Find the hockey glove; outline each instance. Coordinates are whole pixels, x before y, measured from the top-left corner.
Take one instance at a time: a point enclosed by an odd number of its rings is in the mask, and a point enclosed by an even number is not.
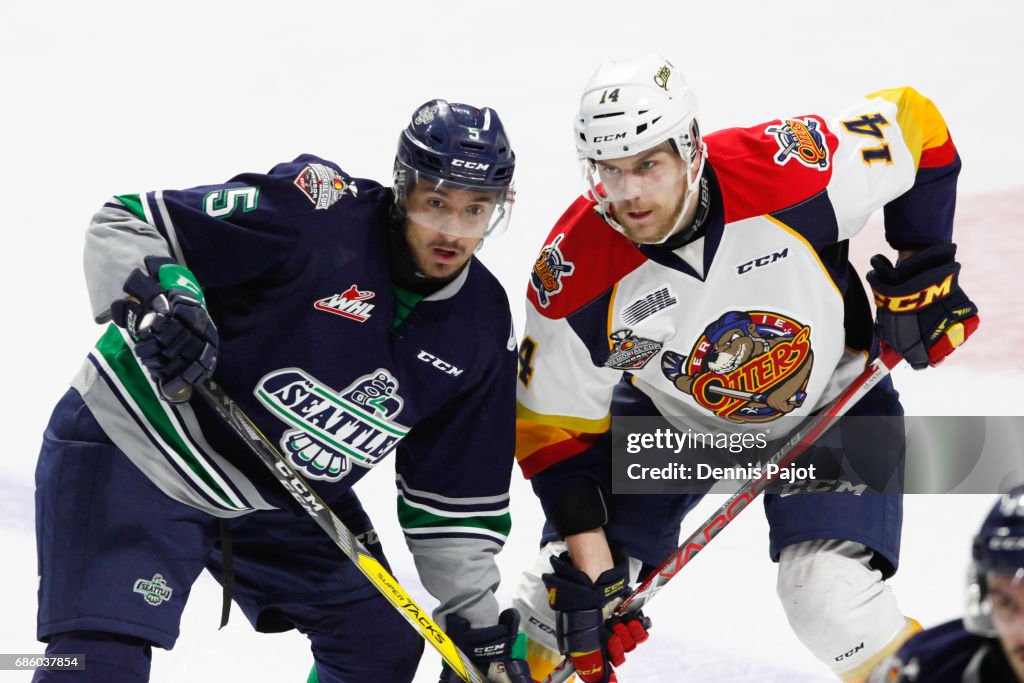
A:
[[[876,319],[881,338],[890,346],[901,353],[914,369],[922,369],[939,363],[974,332],[979,322],[977,307],[969,300],[958,284],[960,265],[955,259],[956,244],[938,244],[926,248],[895,266],[883,255],[875,255],[870,262],[873,269],[866,276],[873,290],[877,310]]]
[[[145,258],[146,273],[136,268],[126,280],[123,289],[128,296],[111,304],[111,312],[114,323],[128,332],[136,342],[134,349],[139,360],[148,370],[164,398],[170,402],[185,402],[190,396],[192,387],[210,377],[216,366],[219,336],[206,309],[202,291],[191,271],[168,258],[151,256]]]
[[[534,683],[525,658],[525,640],[518,638],[519,616],[515,609],[509,608],[499,615],[498,625],[475,629],[471,628],[467,619],[454,615],[449,615],[446,621],[448,634],[452,640],[471,660],[476,667],[493,683]],[[461,679],[445,664],[439,683],[455,683]]]
[[[595,583],[584,573],[573,566],[567,552],[550,559],[554,572],[542,576],[548,592],[549,603],[557,615],[556,632],[560,651],[571,658],[580,679],[586,683],[608,683],[616,680],[613,669],[624,664],[625,654],[647,639],[651,621],[640,612],[609,618],[617,606],[629,592],[627,560],[601,574]]]

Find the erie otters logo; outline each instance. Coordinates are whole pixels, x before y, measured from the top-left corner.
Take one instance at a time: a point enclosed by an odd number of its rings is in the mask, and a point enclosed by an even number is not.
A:
[[[394,421],[405,403],[398,393],[398,381],[385,369],[380,368],[357,379],[339,393],[297,368],[288,368],[270,373],[261,379],[253,393],[274,415],[294,428],[283,433],[280,444],[290,463],[307,478],[336,482],[349,473],[353,464],[368,468],[372,467],[394,450],[410,429]]]
[[[772,158],[777,165],[785,165],[789,160],[794,158],[807,167],[819,170],[826,170],[829,165],[829,151],[822,134],[819,130],[819,122],[812,118],[801,119],[785,119],[782,125],[767,127],[764,132],[775,137],[780,149],[779,153]]]
[[[559,247],[560,243],[565,235],[560,233],[551,243],[543,248],[535,262],[531,276],[531,285],[537,293],[538,300],[541,306],[546,308],[550,302],[550,297],[562,290],[562,277],[567,277],[573,274],[576,266],[571,262],[566,261]]]
[[[692,348],[688,357],[666,349],[662,357],[662,372],[678,390],[691,395],[702,406],[717,416],[738,423],[771,421],[799,407],[807,397],[805,391],[813,362],[813,353],[810,346],[810,327],[781,315],[764,311],[729,311],[708,326]]]
[[[350,192],[353,196],[357,195],[357,187],[351,181],[347,181],[334,169],[323,164],[313,163],[304,167],[293,182],[314,205],[314,210],[326,210],[343,197],[346,192]]]
[[[662,344],[649,339],[636,337],[631,329],[621,329],[610,334],[609,338],[612,342],[612,349],[604,365],[610,368],[626,371],[638,370],[644,367],[650,359],[661,350]]]

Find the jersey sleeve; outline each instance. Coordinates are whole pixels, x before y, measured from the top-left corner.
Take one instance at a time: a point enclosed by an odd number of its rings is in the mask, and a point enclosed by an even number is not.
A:
[[[514,340],[480,340],[493,348],[489,362],[474,387],[418,424],[401,443],[396,461],[399,520],[423,585],[440,602],[434,616],[440,623],[447,614],[456,613],[469,620],[474,627],[492,626],[497,622],[498,604],[494,594],[501,578],[494,558],[504,545],[510,530],[509,487],[514,458],[515,420],[515,353]],[[511,318],[506,305],[506,336],[511,330]]]
[[[961,163],[944,119],[934,104],[911,87],[878,91],[857,102],[828,123],[838,141],[833,160],[833,171],[827,190],[837,216],[840,240],[850,238],[859,231],[873,212],[883,207],[887,242],[896,249],[951,241],[957,178]]]
[[[521,345],[518,390],[516,458],[525,477],[529,478],[547,518],[563,536],[602,526],[608,522],[606,501],[611,494],[607,455],[602,437],[609,429],[613,390],[622,378],[622,372],[597,364],[590,349],[600,343],[608,354],[606,323],[601,324],[603,339],[582,339],[579,332],[592,327],[573,318],[551,318],[541,314],[530,302],[527,306],[527,329]],[[607,303],[600,298],[588,308],[605,309],[603,316],[607,316]],[[581,315],[597,316],[599,311],[593,310]]]
[[[532,304],[527,304],[527,325],[520,351],[520,369],[517,390],[517,434],[516,457],[525,477],[530,478],[555,464],[579,454],[588,449],[598,437],[609,429],[612,391],[622,375],[621,371],[595,365],[588,347],[578,335],[567,318],[550,318],[541,314]]]
[[[146,255],[166,255],[192,270],[203,287],[229,287],[243,283],[273,269],[282,278],[302,267],[302,253],[294,248],[302,241],[302,234],[316,223],[310,217],[318,207],[310,192],[321,198],[330,192],[336,201],[354,190],[354,184],[335,167],[315,157],[303,156],[292,162],[277,165],[267,174],[246,173],[222,184],[117,196],[109,200],[93,218],[86,236],[85,269],[94,316],[99,322],[107,319],[110,302],[123,295],[121,287],[131,270],[142,265]]]

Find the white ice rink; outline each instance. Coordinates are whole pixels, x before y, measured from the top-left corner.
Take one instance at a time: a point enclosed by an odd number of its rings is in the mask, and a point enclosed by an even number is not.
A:
[[[216,182],[310,152],[336,160],[352,175],[388,179],[397,135],[416,106],[434,96],[497,108],[516,148],[518,199],[509,232],[480,254],[507,287],[520,329],[528,270],[551,224],[581,189],[570,126],[581,87],[600,61],[661,51],[683,69],[700,100],[705,132],[790,115],[835,112],[862,94],[909,83],[939,104],[963,159],[957,227],[964,287],[981,308],[982,328],[945,366],[919,374],[901,368],[895,377],[909,415],[1020,415],[1024,333],[1014,274],[1024,260],[1024,138],[1021,134],[1024,6],[1017,0],[809,3],[720,2],[416,3],[269,2],[0,2],[0,260],[4,282],[0,417],[5,442],[0,452],[0,653],[42,653],[34,637],[36,572],[33,526],[33,468],[43,425],[101,329],[92,324],[81,269],[82,234],[90,216],[109,195]],[[793,637],[774,594],[775,569],[767,557],[767,528],[759,504],[746,512],[671,584],[647,610],[656,624],[651,638],[620,672],[620,681],[829,681],[831,676]],[[236,608],[231,624],[219,633],[220,588],[206,575],[192,591],[177,648],[155,653],[152,681],[303,681],[311,661],[305,641],[296,633],[265,637],[253,632]],[[892,582],[903,610],[929,626],[958,614],[971,536],[995,496],[908,496],[901,570]],[[391,464],[383,464],[358,485],[401,582],[426,604],[395,519]],[[499,597],[508,605],[519,568],[532,560],[541,517],[530,487],[514,474],[512,537],[500,558],[505,578]],[[853,245],[858,265],[880,247],[881,223],[875,219]],[[417,681],[436,681],[440,662],[428,648]],[[688,519],[690,529],[715,506],[707,501]],[[27,673],[0,672],[0,681],[28,680]]]

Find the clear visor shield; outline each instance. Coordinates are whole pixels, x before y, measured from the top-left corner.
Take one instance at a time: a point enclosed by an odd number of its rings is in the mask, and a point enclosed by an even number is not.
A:
[[[1018,630],[1024,629],[1024,568],[1018,568],[1010,574],[1008,570],[1002,570],[998,573],[990,572],[986,575],[987,593],[986,597],[989,603],[991,618],[998,631],[1004,631],[1011,628]]]
[[[507,228],[514,199],[514,187],[496,189],[463,184],[436,178],[406,167],[404,181],[399,188],[399,199],[405,214],[409,220],[418,225],[453,237],[474,238],[494,237],[501,234]]]
[[[672,151],[665,151],[648,158],[643,155],[633,158],[599,161],[583,159],[586,179],[592,194],[599,202],[615,204],[629,202],[657,201],[678,192],[680,188],[692,186],[694,179],[689,178],[691,167]]]
[[[1001,632],[1016,630],[1024,631],[1024,568],[1007,568],[987,572],[984,577],[985,591],[981,587],[981,577],[977,568],[973,567],[969,571],[967,596],[964,622],[967,630],[974,634],[989,637],[995,637]]]

